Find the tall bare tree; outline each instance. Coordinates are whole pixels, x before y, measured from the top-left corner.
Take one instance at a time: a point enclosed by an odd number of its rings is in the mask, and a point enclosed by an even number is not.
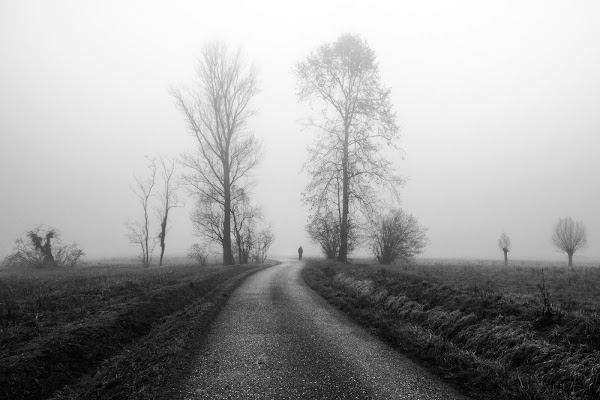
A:
[[[186,88],[173,88],[171,92],[179,109],[183,114],[190,130],[197,140],[196,152],[183,155],[182,162],[190,172],[184,175],[184,179],[196,195],[199,202],[204,203],[202,210],[212,213],[202,215],[211,217],[211,221],[222,223],[222,227],[217,227],[219,233],[208,237],[218,240],[223,250],[223,265],[230,265],[235,263],[232,247],[231,234],[231,209],[235,194],[249,184],[249,173],[259,162],[262,152],[262,145],[248,129],[248,121],[255,113],[250,102],[259,91],[259,86],[257,70],[243,59],[240,50],[230,52],[224,44],[217,42],[210,42],[204,47],[197,61],[196,79],[194,83]]]
[[[133,245],[139,245],[141,249],[141,254],[140,259],[144,267],[148,267],[151,263],[152,255],[155,243],[151,238],[150,231],[150,203],[155,185],[156,179],[156,161],[150,158],[148,164],[149,176],[144,179],[134,174],[134,182],[131,187],[134,194],[142,209],[142,219],[135,221],[129,221],[125,224],[126,228],[126,235]]]
[[[173,158],[165,156],[159,156],[158,160],[162,186],[159,190],[157,194],[160,204],[157,210],[158,217],[160,221],[160,232],[158,236],[160,243],[161,250],[159,260],[159,266],[162,266],[166,243],[167,226],[170,212],[173,208],[184,206],[180,200],[178,194],[179,184],[176,178],[176,173],[177,161]]]
[[[388,185],[394,192],[400,183],[400,178],[392,173],[391,164],[382,154],[382,147],[395,147],[399,132],[390,100],[390,90],[382,86],[375,54],[365,41],[357,35],[344,34],[333,43],[325,43],[314,51],[303,61],[297,64],[296,70],[299,86],[298,94],[300,101],[310,103],[319,110],[308,119],[308,125],[319,133],[314,145],[309,150],[309,157],[305,166],[312,179],[305,192],[305,201],[316,214],[323,207],[333,206],[339,210],[340,220],[340,243],[338,259],[345,262],[348,254],[349,219],[355,214],[358,219],[358,210],[369,215],[376,203],[374,185]]]
[[[504,262],[505,266],[508,266],[508,252],[512,250],[511,241],[510,237],[505,233],[503,232],[498,240],[498,245],[499,249],[503,251],[504,255]]]
[[[570,216],[565,218],[559,218],[554,228],[552,236],[552,241],[555,247],[560,251],[566,252],[568,256],[568,266],[573,267],[573,254],[577,251],[587,246],[587,237],[586,228],[582,221],[575,222]]]

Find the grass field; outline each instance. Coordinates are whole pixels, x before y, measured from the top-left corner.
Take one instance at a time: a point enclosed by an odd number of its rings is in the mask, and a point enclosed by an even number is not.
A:
[[[156,398],[159,392],[165,395],[186,368],[204,330],[230,292],[248,274],[258,270],[262,266],[198,267],[189,265],[146,269],[123,264],[69,270],[35,271],[21,274],[0,270],[0,398],[13,399]]]
[[[303,274],[307,283],[328,300],[392,344],[475,398],[532,399],[600,399],[600,267],[579,267],[568,269],[562,266],[524,263],[507,267],[490,263],[463,263],[441,262],[418,263],[408,266],[381,266],[377,264],[358,264],[352,265],[322,261],[310,261]]]

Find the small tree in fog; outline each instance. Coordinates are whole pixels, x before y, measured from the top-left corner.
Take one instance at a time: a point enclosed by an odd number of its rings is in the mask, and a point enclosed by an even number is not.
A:
[[[574,253],[580,249],[587,246],[587,235],[585,226],[582,221],[575,222],[570,216],[565,218],[559,218],[554,228],[552,236],[552,241],[555,247],[560,251],[566,252],[568,256],[568,266],[571,267],[573,266],[572,258]]]
[[[318,214],[312,216],[306,228],[311,241],[320,246],[322,252],[327,259],[336,259],[340,245],[340,225],[338,219],[331,213],[325,213],[324,215]]]
[[[160,174],[162,181],[162,185],[157,195],[160,202],[160,206],[157,211],[160,222],[160,232],[158,236],[161,249],[159,261],[159,266],[162,266],[166,243],[167,225],[170,211],[174,208],[183,206],[183,203],[179,201],[178,193],[179,185],[176,179],[175,173],[176,171],[176,160],[165,156],[161,156],[158,158]]]
[[[509,237],[506,233],[503,232],[498,240],[498,245],[499,249],[503,251],[504,255],[504,263],[506,267],[508,264],[508,252],[512,250],[511,241]]]
[[[56,229],[44,225],[40,225],[33,229],[26,232],[19,238],[15,242],[14,248],[15,252],[6,257],[2,263],[3,266],[9,268],[18,268],[22,267],[35,268],[70,267],[75,267],[80,258],[85,254],[83,250],[78,247],[76,243],[68,244],[63,243],[60,237],[60,232]]]
[[[253,261],[257,263],[264,263],[266,260],[269,248],[270,248],[274,241],[274,234],[271,227],[269,226],[264,228],[258,232],[257,240],[253,252]]]
[[[250,202],[250,198],[245,190],[239,190],[235,194],[231,209],[231,213],[233,224],[233,230],[235,241],[234,248],[237,252],[239,264],[247,264],[250,260],[251,254],[258,242],[258,234],[256,233],[257,225],[263,218],[261,207],[254,207]]]
[[[188,257],[196,262],[201,266],[206,266],[209,253],[206,246],[196,243],[192,245],[188,251]]]
[[[341,242],[341,233],[340,229],[341,223],[341,210],[334,211],[330,211],[327,206],[319,210],[309,217],[308,223],[306,226],[306,231],[311,241],[319,246],[323,255],[328,259],[335,259],[338,255]],[[348,218],[348,225],[347,250],[349,255],[358,244],[359,238],[357,237],[358,229],[354,225],[354,218]]]
[[[407,214],[401,210],[395,210],[383,217],[381,217],[373,223],[370,239],[373,252],[381,264],[389,264],[397,260],[402,261],[407,261],[416,255],[421,253],[427,243],[426,228],[418,224],[417,220],[413,215]]]
[[[209,240],[218,240],[223,250],[223,265],[230,265],[235,263],[232,245],[232,203],[235,192],[245,188],[250,182],[249,176],[251,171],[259,162],[262,152],[261,144],[248,128],[248,122],[255,112],[250,103],[260,90],[257,69],[245,61],[240,51],[230,51],[224,44],[217,42],[210,42],[203,48],[197,63],[196,81],[191,85],[182,89],[173,88],[171,92],[191,131],[196,139],[196,152],[183,155],[182,163],[190,172],[184,175],[184,179],[201,204],[200,212],[193,215],[204,219],[208,218],[210,225],[207,230],[200,227],[199,232],[207,232]],[[219,226],[214,225],[217,221]]]
[[[155,240],[151,239],[150,230],[150,200],[153,194],[153,190],[155,186],[157,166],[155,160],[149,159],[148,166],[149,176],[145,179],[139,177],[134,174],[134,183],[131,188],[142,209],[142,219],[135,221],[129,221],[125,224],[126,230],[126,235],[132,245],[140,246],[141,254],[140,259],[144,268],[150,265],[155,244]]]

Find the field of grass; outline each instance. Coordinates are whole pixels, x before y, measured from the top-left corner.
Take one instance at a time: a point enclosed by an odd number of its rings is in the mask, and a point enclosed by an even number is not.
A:
[[[507,267],[485,263],[460,264],[443,262],[419,263],[408,266],[381,266],[377,264],[345,264],[323,261],[311,261],[303,273],[307,283],[324,297],[397,348],[478,399],[599,399],[600,392],[600,268],[551,266],[521,264]]]
[[[201,267],[188,265],[145,269],[128,265],[116,266],[83,267],[71,270],[35,271],[22,274],[0,270],[0,398],[13,399],[156,398],[158,392],[164,393],[174,387],[200,340],[204,330],[228,295],[245,276],[258,270],[263,266]]]

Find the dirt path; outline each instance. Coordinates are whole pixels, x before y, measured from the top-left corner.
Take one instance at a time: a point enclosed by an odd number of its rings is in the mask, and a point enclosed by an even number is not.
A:
[[[306,286],[299,273],[304,263],[297,261],[288,261],[254,274],[235,291],[212,326],[202,350],[195,362],[194,372],[181,391],[181,398],[188,399],[210,398],[215,399],[314,398],[449,399],[466,399],[454,390],[355,324]]]

